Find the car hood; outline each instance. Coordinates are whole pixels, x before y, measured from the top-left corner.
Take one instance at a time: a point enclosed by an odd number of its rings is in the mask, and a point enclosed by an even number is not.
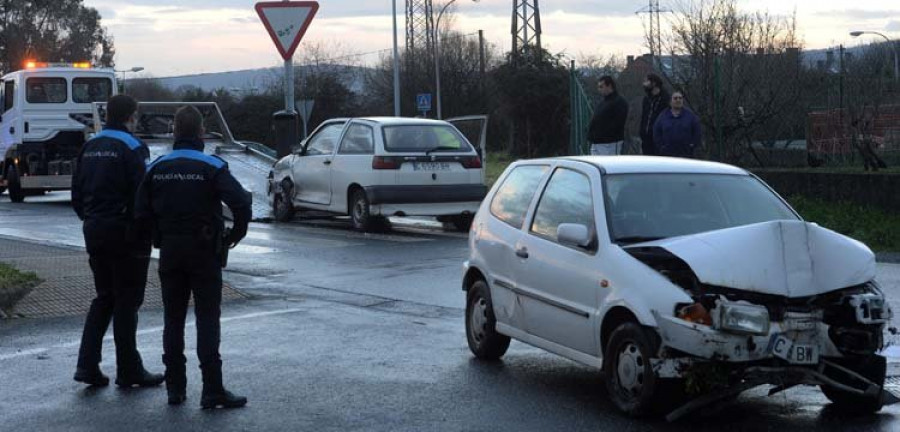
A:
[[[688,264],[701,282],[706,284],[761,293],[791,297],[806,297],[862,284],[875,279],[876,269],[874,254],[862,243],[814,224],[801,221],[774,221],[631,245],[625,248],[658,247],[668,251]]]

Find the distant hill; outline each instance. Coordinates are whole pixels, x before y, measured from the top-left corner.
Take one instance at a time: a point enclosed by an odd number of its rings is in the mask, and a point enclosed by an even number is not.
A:
[[[210,91],[221,88],[232,90],[239,89],[246,91],[262,91],[273,85],[279,85],[283,78],[283,68],[279,67],[253,69],[168,77],[154,78],[162,85],[172,90],[187,86],[200,88],[206,91]],[[348,79],[346,83],[353,92],[362,92],[363,78],[368,69],[359,67],[338,65],[325,65],[318,68],[327,68],[340,69]],[[310,66],[301,66],[294,69],[298,77],[314,67]]]
[[[245,70],[179,76],[155,78],[160,84],[172,90],[187,86],[200,88],[207,91],[223,88],[229,89],[236,88],[248,90],[255,87],[259,90],[263,90],[271,84],[280,79],[283,72],[282,68],[262,68]]]

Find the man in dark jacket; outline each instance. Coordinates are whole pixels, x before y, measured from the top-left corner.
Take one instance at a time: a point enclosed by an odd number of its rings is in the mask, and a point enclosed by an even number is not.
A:
[[[225,390],[222,381],[222,364],[219,351],[220,337],[220,310],[222,291],[222,270],[226,248],[235,246],[246,234],[251,214],[251,197],[230,173],[224,160],[203,153],[203,118],[196,108],[189,106],[178,110],[175,115],[173,152],[156,160],[150,167],[138,193],[136,215],[141,225],[154,227],[154,239],[160,249],[159,271],[164,305],[164,360],[169,404],[180,405],[186,398],[186,359],[184,355],[184,329],[189,299],[193,293],[197,335],[197,349],[203,380],[201,407],[205,409],[219,407],[235,408],[244,406],[248,400]],[[223,201],[234,214],[234,228],[226,235],[222,211]]]
[[[615,80],[609,76],[602,76],[598,82],[598,89],[603,97],[602,101],[598,104],[589,125],[588,140],[591,144],[591,155],[616,155],[621,154],[624,142],[625,133],[624,131],[629,109],[627,101],[617,92]]]
[[[695,114],[684,106],[684,98],[683,93],[676,91],[671,95],[670,108],[662,112],[654,125],[653,140],[658,147],[660,156],[692,157],[695,148],[701,145],[701,126],[699,120]]]
[[[129,96],[117,95],[108,100],[106,125],[103,131],[85,144],[81,151],[73,178],[72,191],[72,203],[75,211],[83,223],[83,231],[97,296],[93,301],[86,319],[74,379],[90,385],[101,386],[108,385],[109,379],[100,371],[102,341],[111,320],[115,321],[113,331],[116,350],[117,375],[116,384],[124,387],[160,385],[163,380],[162,375],[149,373],[144,368],[136,343],[137,313],[143,302],[150,254],[150,238],[133,225],[133,214],[135,193],[144,175],[149,156],[149,148],[131,134],[134,127],[137,102]]]
[[[660,114],[669,107],[669,103],[670,97],[663,87],[663,81],[658,75],[651,73],[646,76],[643,86],[646,94],[643,100],[640,130],[640,135],[642,143],[642,153],[645,155],[658,155],[658,150],[653,140],[653,127]]]

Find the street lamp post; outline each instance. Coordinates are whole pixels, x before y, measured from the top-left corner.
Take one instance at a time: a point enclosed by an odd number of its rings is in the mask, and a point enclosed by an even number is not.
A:
[[[132,67],[131,69],[123,70],[114,70],[114,72],[117,72],[122,73],[122,93],[125,94],[126,92],[126,80],[125,73],[131,72],[134,73],[139,72],[144,70],[144,68],[142,67]]]
[[[853,31],[849,33],[852,37],[856,37],[860,36],[864,34],[871,34],[880,36],[886,40],[891,48],[892,48],[894,61],[894,76],[895,82],[900,82],[900,55],[896,46],[896,42],[892,40],[888,37],[880,32],[872,31]]]
[[[394,116],[398,118],[401,114],[400,97],[400,85],[399,56],[397,26],[397,6],[396,4],[397,0],[393,0],[392,4],[393,10],[393,75],[394,109]]]
[[[434,60],[436,87],[436,109],[437,119],[442,119],[441,87],[440,74],[440,21],[444,13],[450,5],[452,5],[457,0],[449,0],[442,8],[439,13],[435,23],[434,32],[435,49]],[[471,0],[474,2],[478,2],[480,0]]]

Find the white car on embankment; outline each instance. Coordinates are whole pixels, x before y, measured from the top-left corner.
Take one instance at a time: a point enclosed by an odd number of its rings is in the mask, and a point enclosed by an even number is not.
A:
[[[322,123],[296,151],[278,161],[269,174],[268,196],[277,221],[289,221],[298,209],[322,211],[349,216],[355,229],[367,231],[384,223],[388,216],[435,216],[462,231],[468,230],[472,219],[487,191],[484,181],[482,160],[475,148],[458,129],[448,122],[428,119],[379,117],[373,118],[333,119]]]
[[[881,354],[884,328],[893,315],[877,282],[874,254],[862,243],[801,219],[786,202],[753,174],[729,165],[674,158],[617,156],[557,158],[519,161],[509,166],[483,202],[469,235],[470,255],[464,267],[463,289],[467,292],[466,331],[470,350],[481,359],[501,358],[513,338],[603,371],[609,396],[619,409],[634,416],[662,410],[672,418],[760,385],[773,385],[770,395],[798,385],[818,385],[836,407],[871,413],[897,400],[883,389],[886,364]]]

